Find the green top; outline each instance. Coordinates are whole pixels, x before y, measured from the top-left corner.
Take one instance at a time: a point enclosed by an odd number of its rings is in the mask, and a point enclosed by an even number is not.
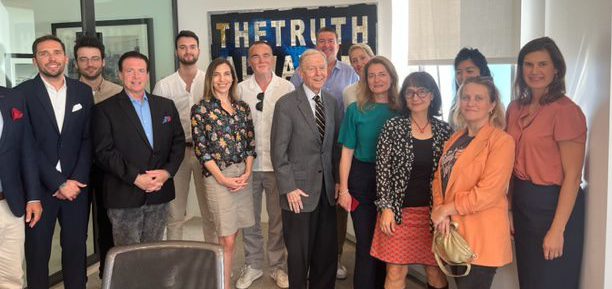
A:
[[[363,111],[358,107],[356,101],[348,106],[344,118],[339,134],[338,139],[339,143],[346,147],[354,150],[354,157],[359,160],[365,162],[374,163],[376,159],[376,147],[379,135],[385,122],[397,114],[389,108],[388,104],[380,103],[370,103],[365,106]]]

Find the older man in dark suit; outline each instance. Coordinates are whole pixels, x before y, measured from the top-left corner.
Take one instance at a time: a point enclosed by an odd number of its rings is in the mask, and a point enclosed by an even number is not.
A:
[[[39,185],[39,176],[36,164],[36,157],[32,133],[24,98],[13,91],[0,86],[0,164],[0,225],[0,288],[13,289],[23,289],[23,271],[21,265],[23,261],[25,233],[24,220],[29,223],[29,227],[34,227],[40,218],[42,211],[42,207],[40,201],[42,189]]]
[[[100,166],[104,172],[103,198],[112,226],[115,245],[123,245],[162,240],[168,213],[168,203],[175,198],[173,182],[171,178],[177,171],[183,159],[185,150],[185,138],[176,107],[171,100],[147,93],[145,89],[149,80],[149,59],[135,50],[122,55],[119,61],[120,77],[124,84],[124,88],[122,92],[96,105],[93,120],[96,164]]]
[[[296,289],[306,288],[308,271],[310,271],[309,289],[335,288],[336,265],[337,261],[335,200],[336,196],[335,178],[337,180],[337,136],[339,124],[339,113],[335,99],[321,90],[327,78],[327,64],[325,55],[319,51],[310,49],[303,53],[300,59],[299,73],[305,82],[294,91],[282,97],[275,106],[271,136],[271,155],[281,201],[284,238],[288,252],[288,264],[289,288]]]
[[[68,60],[63,42],[53,35],[46,35],[36,39],[33,44],[33,61],[40,72],[36,77],[21,84],[16,88],[25,98],[37,151],[36,155],[40,176],[40,182],[45,191],[41,194],[41,203],[45,210],[38,226],[26,230],[25,252],[27,264],[27,283],[29,289],[45,289],[49,288],[48,269],[52,238],[57,219],[61,226],[62,266],[65,287],[69,289],[84,289],[86,284],[86,244],[89,208],[87,187],[91,164],[91,146],[89,137],[90,121],[90,111],[93,104],[92,90],[87,85],[64,76],[64,70]]]

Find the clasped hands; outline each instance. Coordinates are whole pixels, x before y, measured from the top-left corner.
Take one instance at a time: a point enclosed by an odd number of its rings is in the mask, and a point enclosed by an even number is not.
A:
[[[170,175],[168,171],[161,169],[157,170],[151,170],[147,171],[143,174],[138,174],[134,182],[137,187],[143,190],[147,193],[155,192],[160,190],[163,185],[170,177]]]
[[[65,200],[72,201],[76,199],[80,193],[82,188],[88,187],[87,185],[75,180],[68,179],[64,183],[60,185],[58,190],[52,195],[61,200]]]
[[[245,188],[248,184],[248,183],[251,173],[247,172],[244,172],[241,176],[235,177],[228,177],[221,175],[217,180],[216,178],[217,183],[229,189],[230,192],[236,192],[241,190]]]

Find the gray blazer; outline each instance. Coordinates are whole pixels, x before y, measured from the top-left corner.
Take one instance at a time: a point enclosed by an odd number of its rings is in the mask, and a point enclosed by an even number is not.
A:
[[[310,196],[302,198],[304,212],[311,212],[317,208],[320,197],[323,181],[325,181],[325,188],[330,205],[335,206],[335,181],[338,175],[339,146],[337,144],[337,137],[340,124],[340,117],[335,98],[324,92],[321,92],[325,113],[325,135],[322,142],[315,121],[314,114],[305,93],[303,84],[294,91],[287,94],[279,99],[275,106],[271,134],[271,158],[275,173],[280,199],[281,209],[290,210],[287,199],[284,195],[299,188]]]

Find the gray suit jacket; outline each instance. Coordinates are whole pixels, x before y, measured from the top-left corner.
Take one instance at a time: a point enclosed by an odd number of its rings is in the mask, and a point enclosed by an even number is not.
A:
[[[337,143],[337,137],[340,124],[340,117],[335,98],[324,92],[321,93],[325,110],[325,135],[322,142],[315,121],[315,117],[304,90],[303,84],[294,91],[287,94],[278,100],[275,106],[271,134],[271,158],[275,173],[280,197],[281,209],[289,210],[286,194],[299,188],[310,196],[302,198],[305,212],[311,212],[316,209],[320,198],[323,181],[325,182],[325,189],[330,205],[335,205],[335,182],[338,172],[337,168],[339,157],[339,147]]]

